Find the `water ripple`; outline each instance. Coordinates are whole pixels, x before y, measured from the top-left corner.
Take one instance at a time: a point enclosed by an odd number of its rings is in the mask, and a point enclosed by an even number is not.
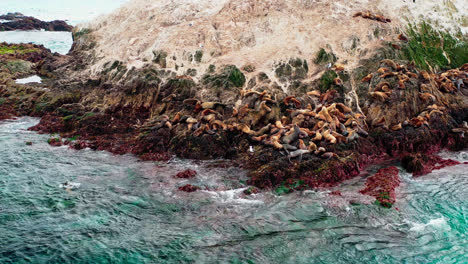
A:
[[[370,203],[367,198],[357,193],[366,179],[358,177],[339,187],[344,196],[331,196],[328,191],[310,191],[278,197],[268,192],[252,196],[243,195],[243,182],[247,179],[244,171],[236,168],[227,169],[213,168],[209,163],[175,160],[168,164],[139,161],[131,155],[115,156],[106,152],[74,151],[65,147],[53,148],[46,143],[48,135],[40,135],[24,130],[39,120],[31,118],[0,122],[0,263],[270,263],[461,263],[466,260],[468,241],[466,236],[468,208],[467,203],[468,175],[464,166],[454,166],[417,179],[403,172],[403,186],[398,189],[396,209],[384,209]],[[178,192],[177,187],[188,183],[196,184],[208,190],[189,194]],[[196,179],[175,179],[173,175],[188,168],[198,170]],[[79,188],[67,190],[59,186],[66,182],[80,183]],[[443,153],[448,157],[454,156],[464,159],[464,154]],[[33,141],[33,146],[26,146],[25,141]]]

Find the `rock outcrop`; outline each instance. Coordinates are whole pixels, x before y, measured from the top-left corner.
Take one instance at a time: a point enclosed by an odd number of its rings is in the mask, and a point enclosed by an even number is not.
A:
[[[383,159],[401,160],[402,155],[419,153],[432,154],[444,148],[456,150],[466,148],[468,141],[463,132],[463,121],[468,120],[468,42],[466,36],[441,32],[424,23],[406,28],[397,13],[402,4],[391,7],[379,2],[364,6],[364,1],[354,1],[342,7],[320,1],[198,1],[189,3],[178,1],[140,1],[136,0],[105,18],[74,30],[74,44],[69,56],[47,56],[33,66],[36,72],[50,78],[51,90],[35,96],[26,104],[19,100],[10,105],[19,114],[31,114],[43,117],[41,123],[30,129],[47,133],[59,133],[64,138],[74,138],[69,147],[80,149],[87,147],[119,154],[133,153],[146,160],[168,160],[172,155],[194,159],[230,159],[249,170],[250,184],[260,188],[281,188],[287,190],[333,186],[360,173],[363,167]],[[16,88],[9,81],[2,98],[20,98]],[[180,190],[191,191],[197,190],[188,185]],[[374,8],[374,12],[361,11],[365,8]]]
[[[65,31],[72,32],[73,27],[69,25],[64,21],[60,20],[56,20],[48,22],[42,21],[33,17],[24,16],[23,14],[19,13],[8,13],[8,14],[0,16],[0,20],[4,20],[5,22],[0,23],[0,31],[26,30],[34,30],[57,31]]]

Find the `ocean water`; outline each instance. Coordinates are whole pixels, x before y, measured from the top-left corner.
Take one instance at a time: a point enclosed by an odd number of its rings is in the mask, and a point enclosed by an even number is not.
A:
[[[122,4],[129,0],[79,0],[81,1],[72,0],[2,0],[0,6],[0,14],[5,14],[9,12],[20,12],[27,16],[32,16],[45,21],[60,20],[64,20],[73,25],[88,21],[100,15],[108,13],[117,8]]]
[[[40,135],[25,129],[37,123],[38,119],[26,117],[13,120],[0,122],[0,263],[274,263],[467,263],[468,249],[468,173],[465,166],[457,166],[417,178],[402,172],[402,185],[398,190],[396,209],[384,209],[372,203],[372,199],[357,192],[364,184],[365,178],[358,177],[339,186],[342,196],[332,196],[328,192],[305,191],[277,197],[269,192],[251,196],[242,195],[246,172],[236,168],[221,169],[212,167],[213,162],[197,162],[175,160],[168,164],[141,162],[131,155],[116,156],[109,153],[86,150],[77,151],[62,147],[52,147],[47,144],[48,135]],[[188,194],[177,191],[178,187],[189,183],[200,185],[208,190]],[[174,178],[175,173],[188,168],[198,171],[197,178],[188,180]],[[444,156],[464,161],[468,160],[468,153],[443,153]]]
[[[384,209],[373,204],[373,198],[358,193],[365,183],[365,177],[358,177],[339,186],[342,196],[333,196],[327,191],[308,191],[279,196],[267,191],[250,197],[242,195],[247,172],[237,168],[220,169],[212,167],[219,161],[203,162],[174,160],[166,164],[139,161],[131,155],[116,156],[109,153],[86,150],[76,151],[63,147],[51,147],[46,142],[50,135],[41,135],[26,130],[37,123],[38,119],[27,117],[0,122],[0,263],[247,263],[468,263],[468,173],[466,164],[441,170],[417,179],[402,171],[402,187],[398,187],[396,209]],[[47,20],[67,19],[73,24],[86,21],[103,12],[109,12],[124,1],[2,0],[1,13],[18,11]],[[0,32],[0,41],[33,42],[43,44],[54,51],[66,53],[71,45],[71,36],[67,33],[61,35],[54,32]],[[195,180],[174,179],[175,173],[190,168],[199,172]],[[177,191],[178,187],[189,183],[198,185],[207,190],[189,194]],[[446,152],[443,157],[468,161],[468,152],[452,153]],[[372,166],[370,172],[378,170]]]
[[[99,16],[110,12],[115,9],[128,0],[80,0],[82,1],[69,0],[1,0],[0,5],[0,14],[5,14],[9,12],[19,12],[29,16],[33,16],[39,19],[47,21],[56,20],[66,20],[69,24],[74,25],[89,21]],[[64,54],[68,53],[72,45],[72,37],[70,32],[55,32],[33,31],[11,31],[9,32],[0,32],[0,42],[17,43],[31,43],[43,45],[48,48],[53,52]]]

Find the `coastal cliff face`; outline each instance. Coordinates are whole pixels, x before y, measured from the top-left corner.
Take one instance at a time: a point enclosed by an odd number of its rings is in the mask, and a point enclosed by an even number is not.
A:
[[[454,165],[431,156],[442,148],[463,149],[467,146],[468,95],[468,51],[466,15],[462,11],[461,1],[446,1],[442,4],[426,0],[424,4],[400,1],[227,1],[136,1],[131,2],[109,16],[74,29],[74,46],[67,56],[43,56],[32,68],[41,75],[49,77],[51,90],[25,98],[22,88],[12,82],[11,72],[4,76],[2,95],[16,115],[25,114],[42,116],[41,123],[31,129],[49,133],[60,133],[63,139],[50,140],[55,145],[67,144],[76,149],[87,147],[119,153],[133,153],[147,160],[167,160],[174,154],[184,158],[203,159],[228,158],[250,170],[250,184],[261,188],[282,187],[287,190],[331,186],[356,175],[367,165],[385,159],[403,159],[409,170],[419,173],[440,164]],[[389,184],[398,185],[397,173],[390,169],[394,178]],[[429,22],[431,18],[441,18],[439,26]],[[384,190],[393,193],[391,186],[383,186]],[[380,175],[374,182],[385,183]],[[31,102],[27,107],[20,107],[24,101]],[[375,194],[387,205],[392,203]],[[16,52],[12,59],[22,59]],[[378,189],[370,183],[369,190]]]

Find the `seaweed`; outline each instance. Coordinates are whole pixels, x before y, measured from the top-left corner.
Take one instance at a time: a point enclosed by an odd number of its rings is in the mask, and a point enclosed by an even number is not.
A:
[[[453,68],[457,68],[468,62],[468,39],[462,33],[452,34],[448,32],[435,29],[425,21],[418,25],[409,24],[407,30],[408,38],[408,42],[402,45],[401,55],[402,59],[413,61],[419,68],[427,70],[447,70]]]

